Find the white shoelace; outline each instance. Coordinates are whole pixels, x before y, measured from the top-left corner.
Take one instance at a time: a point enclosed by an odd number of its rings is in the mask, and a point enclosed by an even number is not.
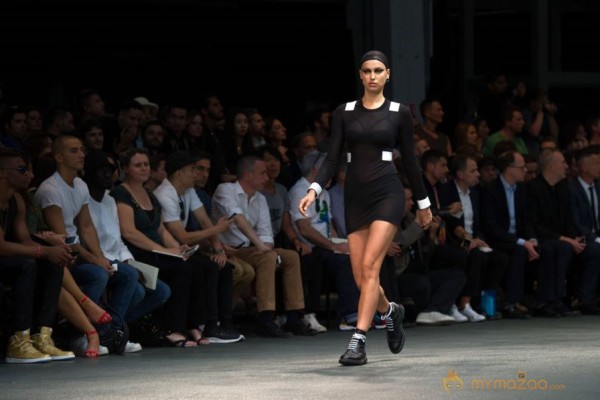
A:
[[[349,351],[350,350],[354,350],[357,348],[359,341],[362,341],[363,343],[366,341],[366,337],[364,335],[355,333],[352,337],[348,346]]]

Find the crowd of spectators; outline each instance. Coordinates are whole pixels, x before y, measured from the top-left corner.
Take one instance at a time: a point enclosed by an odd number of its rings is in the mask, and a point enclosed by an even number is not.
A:
[[[100,343],[99,327],[122,320],[132,333],[121,351],[134,352],[152,344],[186,347],[245,341],[246,334],[235,319],[251,318],[256,336],[286,338],[295,335],[314,335],[328,330],[318,320],[324,313],[320,297],[326,292],[336,292],[338,329],[355,329],[359,294],[354,282],[345,234],[343,200],[345,180],[345,164],[304,216],[297,211],[297,203],[318,171],[327,149],[331,108],[319,106],[298,115],[306,129],[290,133],[284,120],[247,104],[225,108],[217,94],[202,96],[196,104],[171,103],[160,105],[144,97],[125,99],[115,113],[109,113],[99,90],[81,91],[77,104],[49,109],[24,105],[8,105],[2,112],[0,155],[0,278],[3,320],[0,329],[8,363],[28,363],[104,355],[110,351]],[[501,318],[562,317],[582,314],[599,315],[598,288],[600,269],[599,207],[600,193],[600,115],[558,126],[557,114],[561,112],[544,91],[532,91],[521,81],[511,92],[505,74],[489,74],[485,90],[480,94],[475,118],[463,118],[449,134],[440,131],[445,116],[441,99],[424,98],[414,119],[415,150],[432,205],[433,223],[424,231],[414,221],[412,191],[406,184],[403,227],[388,250],[379,281],[392,300],[408,307],[406,325],[443,325]],[[150,283],[141,271],[150,266],[159,272]],[[378,330],[386,325],[374,315],[372,327]],[[492,293],[494,308],[482,300]],[[403,174],[395,152],[399,175]]]

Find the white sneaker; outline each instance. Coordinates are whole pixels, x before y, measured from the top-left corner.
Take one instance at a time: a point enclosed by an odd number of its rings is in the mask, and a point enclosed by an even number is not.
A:
[[[416,322],[419,325],[449,325],[454,323],[457,321],[452,317],[436,311],[432,311],[430,312],[422,312],[417,315]]]
[[[309,314],[305,314],[303,319],[306,324],[312,329],[316,330],[318,333],[322,333],[327,331],[327,328],[319,323],[314,313],[307,313]]]
[[[142,351],[142,346],[138,343],[136,343],[128,341],[126,344],[123,352],[126,353],[133,353]]]
[[[85,357],[85,352],[87,348],[88,344],[87,337],[84,335],[82,335],[71,341],[70,345],[70,349],[74,352],[77,357]],[[108,348],[102,345],[99,345],[99,350],[98,355],[102,356],[110,354]]]
[[[453,304],[450,310],[449,314],[455,321],[460,323],[469,321],[468,320],[468,318],[459,311],[456,305]]]
[[[487,318],[473,310],[469,303],[467,303],[463,309],[459,312],[463,315],[471,322],[478,322],[483,321]]]

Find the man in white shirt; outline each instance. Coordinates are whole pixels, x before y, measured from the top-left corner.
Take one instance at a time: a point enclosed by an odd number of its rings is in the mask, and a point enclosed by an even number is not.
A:
[[[288,337],[289,333],[278,327],[273,320],[276,308],[275,272],[279,269],[282,273],[284,300],[287,317],[287,322],[284,328],[296,335],[313,335],[317,333],[302,321],[304,309],[304,299],[299,256],[295,251],[274,247],[274,241],[269,208],[265,198],[260,192],[268,179],[265,162],[254,156],[244,156],[238,163],[236,172],[238,180],[234,183],[223,183],[218,186],[213,196],[213,218],[227,217],[233,220],[233,224],[229,230],[220,234],[221,242],[237,249],[235,255],[252,265],[256,272],[256,293],[258,313],[257,334],[264,337]]]
[[[201,252],[194,253],[191,260],[204,276],[205,287],[201,294],[191,294],[204,296],[204,301],[199,301],[206,306],[205,326],[203,334],[210,343],[231,343],[244,340],[244,336],[238,333],[232,326],[232,292],[233,282],[232,273],[233,265],[228,262],[226,253],[217,235],[228,230],[232,222],[225,217],[221,218],[213,225],[196,193],[194,186],[196,171],[195,164],[197,160],[186,151],[175,151],[168,156],[165,163],[165,169],[167,176],[159,186],[153,191],[161,205],[163,222],[166,228],[179,243],[186,244],[190,246],[199,245],[203,247],[210,245],[210,257]],[[190,215],[194,215],[202,228],[191,232],[185,229]]]
[[[54,233],[81,238],[80,242],[72,245],[74,251],[79,253],[80,262],[72,268],[71,273],[86,295],[97,304],[110,281],[112,297],[108,304],[122,317],[129,306],[137,281],[138,273],[133,267],[116,269],[102,252],[94,224],[89,213],[89,194],[87,186],[78,175],[84,166],[85,150],[79,138],[69,135],[63,135],[56,138],[53,144],[53,152],[58,171],[41,183],[35,194],[35,201],[42,210],[44,221]],[[84,299],[77,299],[80,303]]]
[[[310,268],[312,283],[308,289],[307,310],[314,312],[319,305],[320,299],[322,275],[326,274],[331,275],[336,287],[339,297],[339,312],[342,319],[339,329],[346,330],[352,330],[356,328],[359,292],[353,277],[347,243],[337,243],[331,240],[338,236],[331,219],[331,201],[328,191],[324,189],[309,208],[306,217],[299,212],[298,208],[291,208],[291,215],[293,226],[301,240],[312,248],[311,254],[303,256],[305,271]],[[302,176],[289,191],[289,198],[290,204],[299,204],[301,200],[306,194],[310,185],[314,180],[321,165],[325,158],[325,154],[316,151],[306,154],[300,163]]]
[[[493,251],[485,241],[481,229],[478,186],[479,180],[479,173],[476,160],[472,156],[464,155],[457,155],[452,159],[451,169],[453,176],[453,181],[448,182],[442,197],[443,206],[459,201],[461,205],[461,211],[445,218],[447,231],[449,235],[448,244],[461,247],[468,252],[467,269],[467,280],[460,297],[458,307],[453,307],[451,312],[456,320],[457,311],[472,322],[485,321],[485,316],[478,313],[471,306],[471,298],[479,295],[482,289],[496,290],[500,285],[508,266],[509,259],[506,254]]]
[[[116,264],[118,270],[129,270],[133,269],[137,276],[137,271],[127,262],[135,260],[119,234],[120,229],[115,199],[108,194],[108,190],[113,187],[112,177],[116,167],[109,162],[107,154],[100,150],[90,150],[85,158],[84,179],[90,192],[89,211],[98,235],[100,246],[104,255],[112,264]],[[167,284],[158,278],[155,289],[148,289],[138,281],[129,300],[127,309],[119,310],[127,323],[134,323],[143,316],[155,310],[167,301],[171,292]],[[131,342],[127,344],[125,352],[141,351],[141,345]],[[126,305],[128,299],[124,299],[121,304]]]

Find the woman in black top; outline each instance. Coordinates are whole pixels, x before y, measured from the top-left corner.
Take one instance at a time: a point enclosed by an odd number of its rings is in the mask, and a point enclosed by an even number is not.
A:
[[[344,198],[349,250],[355,280],[361,292],[359,304],[357,328],[346,351],[338,361],[344,365],[361,365],[367,362],[365,347],[366,334],[376,309],[386,321],[388,345],[393,354],[400,352],[404,343],[404,332],[402,326],[404,311],[402,306],[388,301],[379,283],[379,272],[384,258],[403,216],[404,196],[403,186],[392,160],[392,150],[398,147],[407,178],[418,202],[417,220],[423,228],[431,222],[432,217],[427,196],[413,149],[413,121],[408,107],[384,98],[383,88],[391,75],[386,55],[378,51],[369,51],[361,57],[359,73],[365,91],[361,99],[338,106],[332,115],[331,132],[327,157],[314,182],[298,206],[303,215],[326,183],[334,174],[343,150],[347,149],[348,164]]]

